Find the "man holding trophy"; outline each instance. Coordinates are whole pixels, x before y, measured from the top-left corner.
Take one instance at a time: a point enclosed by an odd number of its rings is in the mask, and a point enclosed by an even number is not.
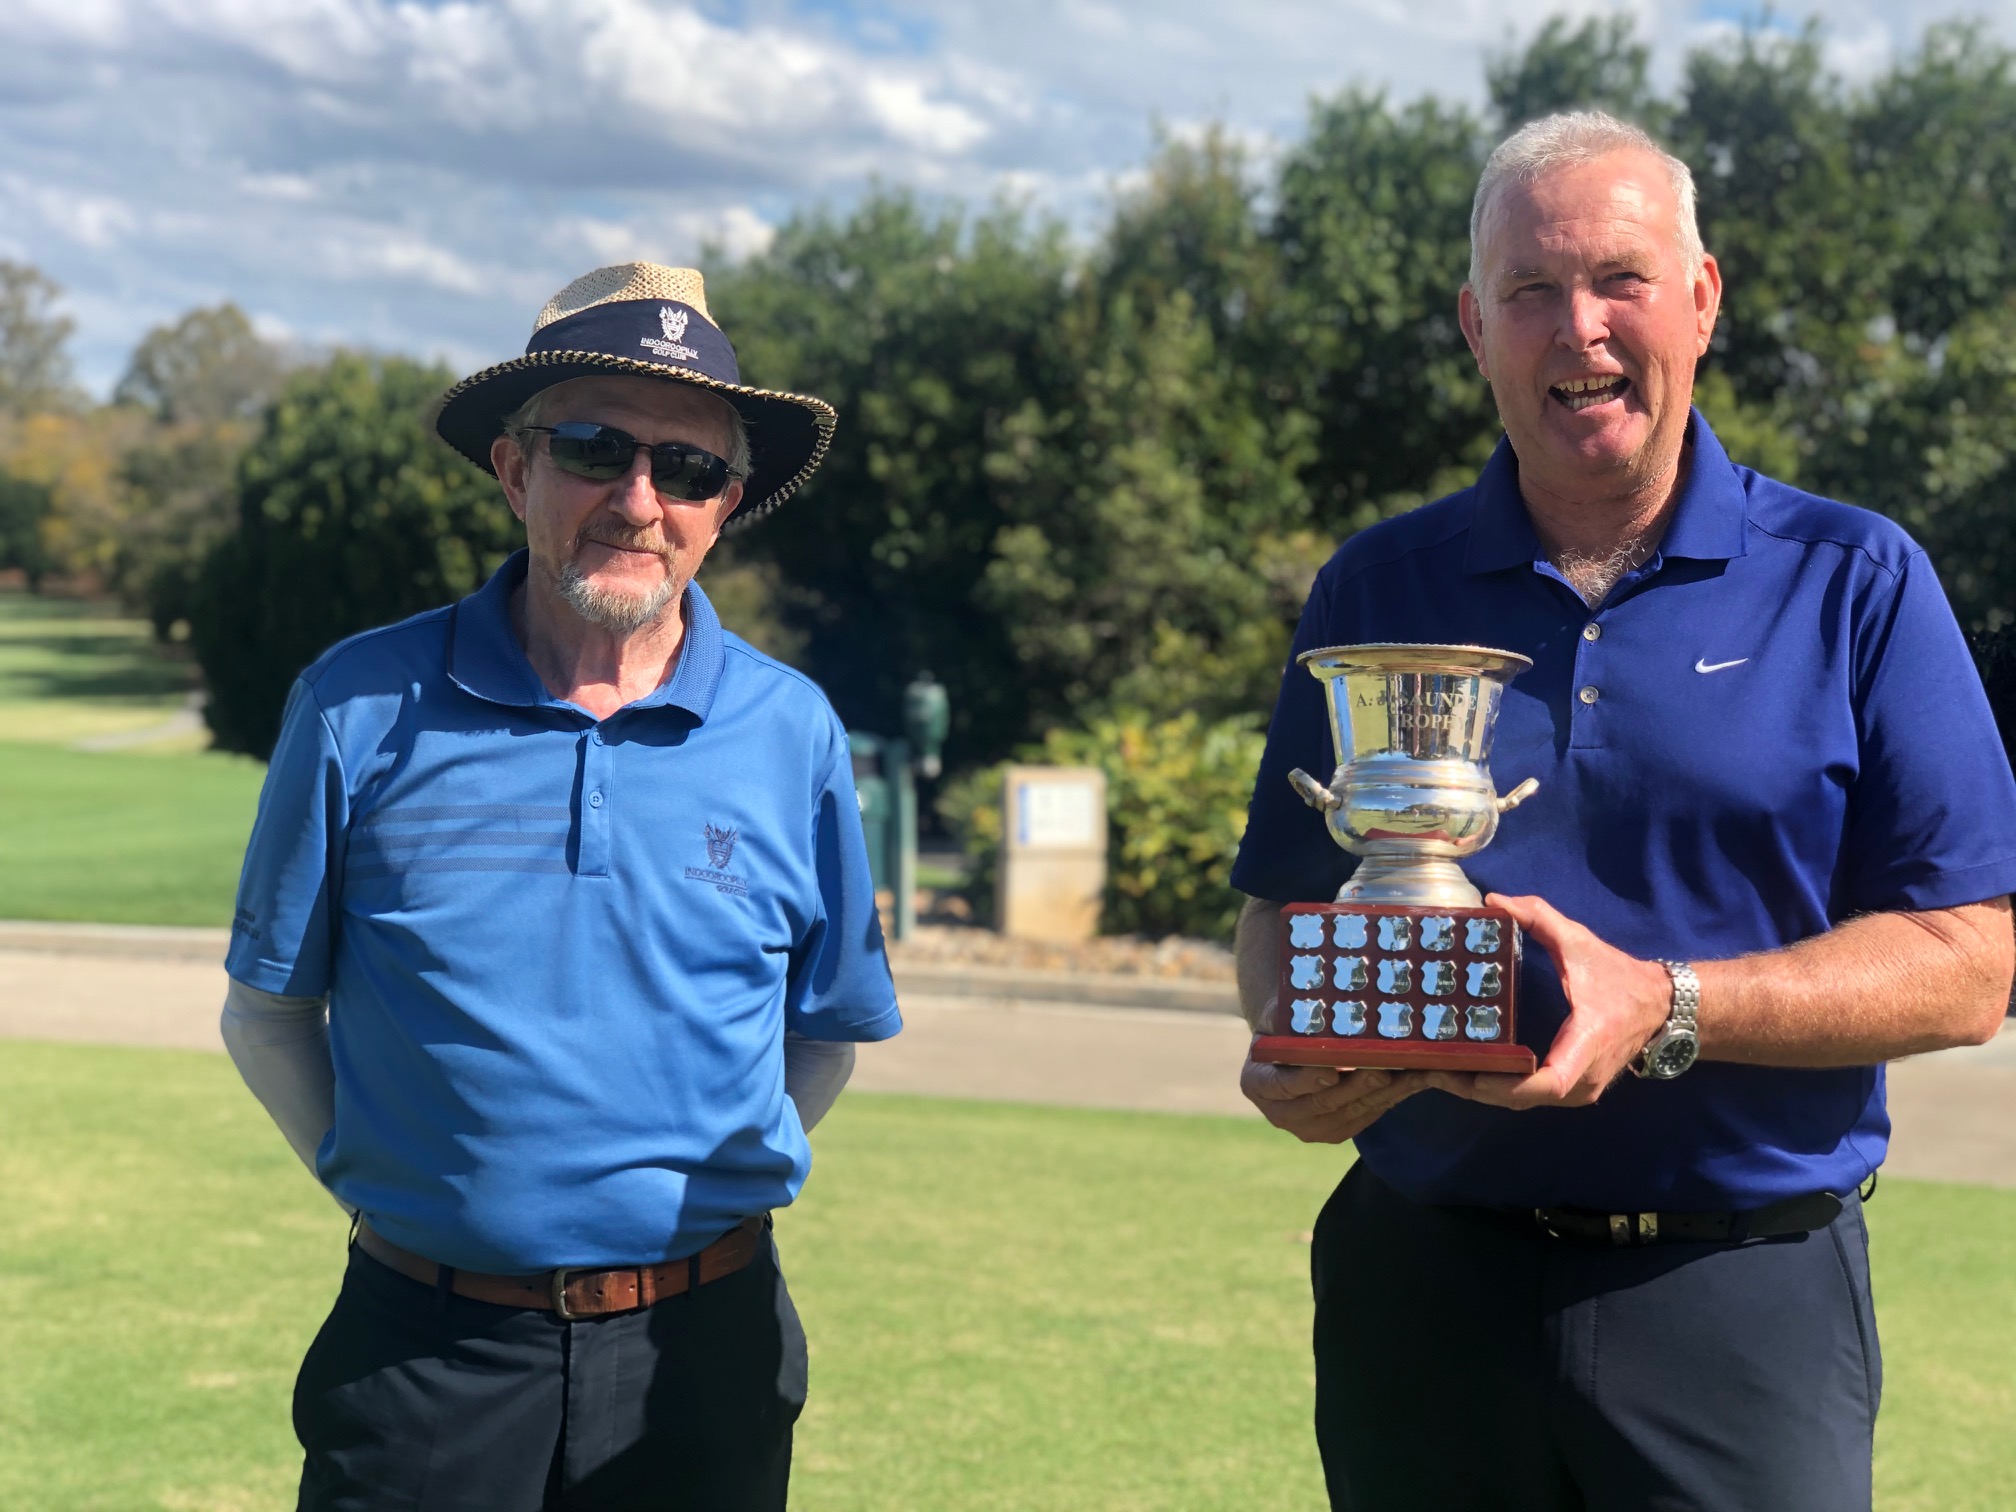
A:
[[[1886,519],[1786,487],[1732,461],[1690,399],[1719,308],[1721,273],[1700,244],[1689,171],[1633,126],[1582,112],[1529,124],[1496,149],[1477,189],[1460,321],[1507,432],[1473,487],[1352,537],[1316,579],[1280,693],[1233,883],[1250,897],[1238,931],[1242,1001],[1258,1033],[1241,1085],[1272,1122],[1308,1141],[1357,1140],[1360,1156],[1317,1221],[1313,1251],[1318,1438],[1334,1507],[1355,1509],[1760,1508],[1796,1512],[1866,1509],[1881,1375],[1861,1204],[1886,1149],[1883,1062],[1995,1034],[2016,964],[2007,897],[2016,887],[2016,789],[1961,635],[1924,553]]]

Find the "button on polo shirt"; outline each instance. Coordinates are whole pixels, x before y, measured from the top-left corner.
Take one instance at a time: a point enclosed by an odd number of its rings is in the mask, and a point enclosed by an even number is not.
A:
[[[305,672],[292,691],[247,854],[227,968],[233,977],[271,993],[329,996],[337,1121],[317,1155],[322,1179],[394,1243],[460,1268],[503,1273],[673,1258],[694,1252],[747,1216],[790,1203],[808,1173],[809,1147],[783,1085],[783,1035],[865,1042],[901,1027],[877,918],[843,729],[810,682],[725,632],[697,584],[686,590],[686,635],[673,677],[604,720],[546,693],[510,629],[507,601],[527,570],[522,552],[468,600],[341,643]]]
[[[1503,441],[1473,487],[1353,536],[1318,575],[1294,649],[1379,641],[1472,643],[1519,651],[1535,665],[1509,685],[1489,764],[1500,792],[1537,777],[1540,792],[1504,818],[1495,840],[1463,867],[1482,891],[1538,894],[1632,956],[1700,961],[1774,949],[1821,933],[1860,910],[1941,909],[2016,891],[2016,789],[1964,641],[1924,554],[1886,518],[1797,491],[1732,463],[1698,412],[1690,419],[1691,466],[1661,548],[1592,612],[1545,557],[1519,494],[1516,457]],[[1431,1092],[1398,1105],[1357,1140],[1361,1155],[1382,1178],[1419,1201],[1516,1206],[1571,1204],[1609,1211],[1742,1209],[1818,1188],[1846,1193],[1882,1161],[1888,1137],[1881,1069],[1784,1070],[1705,1061],[1673,1083],[1619,1079],[1593,1108],[1506,1112]],[[1285,674],[1232,883],[1247,894],[1276,901],[1329,901],[1355,865],[1285,781],[1291,767],[1328,773],[1336,762],[1318,682],[1292,663]],[[1519,1038],[1543,1057],[1567,1008],[1546,952],[1528,948],[1521,977]]]

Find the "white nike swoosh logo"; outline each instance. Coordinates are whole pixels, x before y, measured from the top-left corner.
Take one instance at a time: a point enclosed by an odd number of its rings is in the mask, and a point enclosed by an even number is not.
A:
[[[1745,664],[1750,658],[1743,658],[1710,664],[1703,657],[1695,663],[1694,670],[1698,673],[1710,673]]]

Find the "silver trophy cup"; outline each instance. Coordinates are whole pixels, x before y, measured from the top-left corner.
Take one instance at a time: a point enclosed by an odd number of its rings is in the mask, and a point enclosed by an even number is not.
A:
[[[1515,1036],[1521,942],[1516,920],[1503,908],[1487,907],[1458,864],[1493,839],[1501,815],[1538,790],[1531,778],[1499,797],[1487,765],[1506,684],[1532,663],[1515,653],[1472,646],[1375,644],[1313,650],[1299,659],[1324,684],[1338,764],[1327,786],[1298,769],[1289,778],[1306,802],[1322,812],[1332,838],[1361,861],[1332,904],[1288,903],[1281,911],[1281,972],[1276,997],[1256,1027],[1255,1061],[1352,1067],[1433,1068],[1455,1071],[1527,1073],[1537,1059]]]
[[[1362,859],[1336,901],[1477,908],[1482,897],[1457,864],[1493,839],[1500,816],[1538,791],[1538,781],[1528,778],[1500,797],[1486,766],[1506,684],[1533,663],[1517,653],[1463,645],[1370,644],[1312,650],[1297,659],[1324,684],[1338,766],[1327,786],[1297,768],[1288,779],[1309,805],[1322,811],[1333,840]]]

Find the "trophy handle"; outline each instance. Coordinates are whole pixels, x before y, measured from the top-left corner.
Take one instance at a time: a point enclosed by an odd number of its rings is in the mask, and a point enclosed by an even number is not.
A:
[[[1498,812],[1503,813],[1515,808],[1532,796],[1539,790],[1540,785],[1537,779],[1529,777],[1518,784],[1509,792],[1495,800]]]
[[[1291,785],[1308,806],[1326,812],[1339,808],[1342,802],[1337,795],[1300,768],[1295,768],[1287,775]]]

